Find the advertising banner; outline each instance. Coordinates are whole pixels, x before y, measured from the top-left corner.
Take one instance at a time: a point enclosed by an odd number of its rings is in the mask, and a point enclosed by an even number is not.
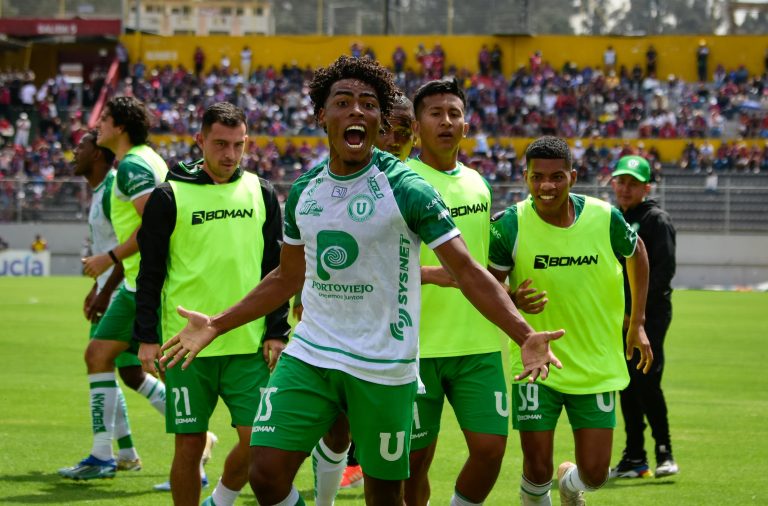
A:
[[[0,276],[49,276],[50,272],[51,256],[49,251],[35,253],[28,250],[5,250],[0,253]]]

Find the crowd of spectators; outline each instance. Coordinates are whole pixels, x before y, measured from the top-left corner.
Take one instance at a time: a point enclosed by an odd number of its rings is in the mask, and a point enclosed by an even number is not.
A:
[[[716,149],[710,141],[706,140],[697,145],[692,142],[687,143],[683,151],[679,164],[681,168],[690,170],[694,172],[708,172],[712,170],[719,172],[734,172],[753,173],[768,172],[768,141],[757,143],[748,143],[742,140],[734,141],[723,141]]]
[[[603,57],[603,66],[581,68],[570,62],[560,69],[553,68],[539,50],[532,54],[528,64],[507,75],[502,72],[502,48],[483,46],[478,55],[478,73],[447,64],[445,50],[437,43],[429,50],[421,44],[411,53],[399,46],[390,57],[397,84],[410,96],[425,80],[452,75],[463,84],[467,97],[467,120],[478,147],[475,153],[462,154],[462,161],[476,167],[492,181],[514,181],[520,177],[522,162],[512,147],[487,140],[499,137],[534,137],[545,135],[591,139],[586,146],[574,145],[575,160],[582,179],[605,181],[615,160],[632,148],[620,138],[680,138],[685,139],[731,137],[768,139],[768,74],[752,77],[743,66],[731,70],[717,64],[709,80],[688,83],[671,74],[664,79],[656,78],[657,52],[651,45],[648,49],[646,66],[625,67],[609,47]],[[274,137],[315,136],[318,142],[287,143],[281,151],[273,141],[262,147],[251,143],[242,162],[246,168],[275,181],[291,181],[327,154],[320,127],[316,124],[307,86],[313,70],[287,63],[279,67],[252,66],[249,56],[236,67],[227,60],[204,70],[204,50],[197,48],[192,71],[182,65],[148,68],[141,60],[120,68],[125,74],[112,92],[133,95],[147,103],[156,120],[152,133],[177,135],[188,138],[199,129],[202,112],[215,101],[230,101],[246,110],[250,134]],[[82,86],[73,86],[61,75],[36,86],[31,72],[0,72],[0,208],[4,214],[13,198],[14,181],[26,183],[26,199],[33,204],[47,194],[62,194],[52,179],[72,176],[71,151],[85,130],[84,123],[106,79],[105,69],[95,69]],[[724,142],[716,151],[708,141],[698,147],[691,141],[682,155],[679,166],[696,170],[768,171],[768,147],[751,142]],[[193,160],[200,152],[185,140],[156,146],[169,163]],[[350,51],[358,57],[377,58],[372,49],[354,43]],[[659,168],[658,155],[648,151],[653,163]],[[71,190],[78,199],[82,190]],[[250,48],[244,47],[243,54],[251,55]]]

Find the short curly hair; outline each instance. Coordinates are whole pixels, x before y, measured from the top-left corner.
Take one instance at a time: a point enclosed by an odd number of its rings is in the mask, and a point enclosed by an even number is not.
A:
[[[393,79],[391,72],[377,62],[368,58],[359,58],[343,55],[327,67],[317,69],[309,86],[311,99],[314,105],[314,114],[317,119],[329,96],[331,87],[335,82],[345,79],[357,79],[373,87],[377,96],[381,113],[382,123],[387,123],[387,118],[391,112],[395,97],[398,91]]]
[[[123,127],[129,138],[132,145],[141,145],[147,143],[152,119],[144,103],[134,97],[124,96],[120,96],[109,100],[105,106],[113,120],[114,125]]]
[[[533,141],[527,148],[525,153],[526,163],[526,167],[529,168],[533,159],[552,159],[556,160],[561,159],[566,161],[568,169],[572,168],[572,155],[569,147],[566,141],[562,138],[551,136],[543,136]]]

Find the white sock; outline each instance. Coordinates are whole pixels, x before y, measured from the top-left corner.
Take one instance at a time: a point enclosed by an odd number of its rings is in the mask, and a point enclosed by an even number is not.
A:
[[[94,435],[91,454],[101,460],[108,460],[113,459],[112,444],[117,406],[118,388],[114,372],[106,373],[88,374],[90,389],[90,403],[92,423],[92,428]]]
[[[552,506],[550,492],[552,481],[539,485],[530,481],[523,475],[521,478],[520,492],[521,502],[523,506],[535,505],[548,506]]]
[[[163,416],[165,416],[165,401],[166,397],[165,384],[147,373],[144,380],[137,390],[138,394],[139,393],[149,400],[150,404]]]
[[[338,490],[346,464],[346,460],[348,448],[342,453],[336,453],[329,449],[322,439],[321,439],[311,453],[313,470],[315,479],[315,496],[316,506],[332,506]]]
[[[455,490],[450,501],[450,506],[480,506],[484,503],[473,503],[469,501],[465,498],[460,496]]]
[[[567,471],[563,477],[566,489],[575,492],[583,491],[590,492],[595,490],[601,487],[591,487],[585,484],[581,479],[576,466],[573,466]]]
[[[239,495],[240,491],[231,490],[224,485],[223,484],[220,478],[211,496],[216,506],[232,506]]]
[[[292,486],[290,493],[284,500],[272,506],[295,506],[298,504],[304,504],[303,500],[300,503],[300,496],[296,488]]]
[[[134,460],[138,459],[138,454],[133,445],[127,411],[127,407],[122,389],[118,384],[117,390],[118,394],[114,433],[114,438],[119,444],[118,458],[122,460]]]

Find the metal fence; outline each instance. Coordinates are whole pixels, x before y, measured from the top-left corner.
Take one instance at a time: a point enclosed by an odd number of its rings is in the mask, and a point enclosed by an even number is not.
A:
[[[655,187],[652,194],[671,215],[677,229],[681,231],[725,233],[749,233],[768,234],[768,186],[731,186],[726,179],[726,184],[714,190],[708,190],[702,187],[659,185]],[[83,179],[60,179],[52,181],[32,181],[0,180],[0,223],[30,223],[34,222],[63,223],[87,222],[91,190]],[[522,182],[493,184],[494,196],[493,212],[499,211],[526,197],[528,193]],[[613,197],[611,187],[595,183],[577,183],[574,192],[594,196],[610,202]],[[291,182],[273,182],[280,199],[284,201],[291,187]]]

